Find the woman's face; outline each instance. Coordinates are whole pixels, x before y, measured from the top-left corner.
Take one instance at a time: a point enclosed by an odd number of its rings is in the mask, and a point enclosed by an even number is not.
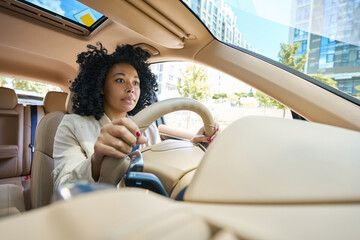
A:
[[[127,112],[131,111],[136,105],[138,101],[140,94],[140,80],[137,73],[136,69],[132,66],[128,64],[124,63],[119,63],[112,66],[109,70],[107,74],[104,87],[102,93],[104,96],[104,110],[107,116],[112,120],[117,118],[126,116]]]

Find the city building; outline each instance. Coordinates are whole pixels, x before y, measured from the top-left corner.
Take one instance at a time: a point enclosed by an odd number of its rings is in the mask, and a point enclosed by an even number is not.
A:
[[[355,87],[360,85],[360,50],[359,43],[353,41],[360,33],[360,0],[293,0],[291,10],[295,12],[294,17],[291,21],[294,28],[290,29],[289,38],[290,43],[298,42],[300,45],[298,55],[303,55],[309,48],[308,56],[308,60],[303,71],[308,74],[323,74],[337,81],[337,87],[341,90],[351,95],[355,95],[359,92]],[[320,11],[323,7],[330,11]],[[322,33],[323,38],[315,33]]]
[[[222,41],[238,46],[242,47],[251,51],[257,52],[255,48],[248,42],[242,39],[242,35],[240,31],[236,26],[236,16],[230,7],[225,4],[223,0],[184,0],[183,2],[196,14],[198,14],[205,24],[215,37]],[[181,82],[182,72],[184,72],[187,66],[187,63],[176,62],[172,63],[168,63],[151,64],[152,72],[156,75],[159,89],[158,94],[160,100],[172,97],[178,97],[177,85],[180,80]],[[224,79],[232,78],[217,71],[207,68],[208,76],[208,81],[213,87],[217,91],[213,93],[227,93],[229,94],[233,92],[233,88],[229,88],[229,85],[223,83]],[[238,81],[234,80],[234,84],[237,84],[237,89],[241,89],[243,91],[249,91],[250,87]]]
[[[248,50],[256,52],[258,51],[248,42],[242,39],[241,31],[237,28],[236,23],[237,19],[231,7],[224,3],[224,0],[182,0],[193,12],[197,14],[214,36],[221,41],[237,46],[242,47]]]

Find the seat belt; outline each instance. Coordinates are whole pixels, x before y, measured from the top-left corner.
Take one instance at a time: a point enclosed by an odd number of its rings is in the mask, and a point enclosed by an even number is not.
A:
[[[32,105],[30,106],[31,112],[31,144],[30,142],[29,146],[31,149],[31,157],[30,174],[31,174],[32,163],[33,159],[34,149],[34,142],[35,134],[37,123],[37,105]]]

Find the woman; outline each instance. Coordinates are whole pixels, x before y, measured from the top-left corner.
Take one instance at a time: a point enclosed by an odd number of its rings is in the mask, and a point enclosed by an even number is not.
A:
[[[73,93],[73,109],[75,114],[66,115],[59,126],[54,140],[54,160],[55,168],[52,174],[55,189],[64,183],[78,181],[86,181],[93,182],[98,180],[102,161],[105,156],[121,158],[130,153],[135,146],[142,148],[160,142],[159,132],[153,123],[141,136],[138,126],[129,118],[153,102],[157,88],[156,79],[147,62],[150,54],[140,48],[135,48],[130,45],[118,46],[113,54],[108,54],[99,42],[96,46],[88,45],[88,51],[80,53],[77,61],[80,65],[80,71],[70,89]],[[210,141],[214,138],[206,138],[203,134],[203,127],[192,140],[194,142]]]

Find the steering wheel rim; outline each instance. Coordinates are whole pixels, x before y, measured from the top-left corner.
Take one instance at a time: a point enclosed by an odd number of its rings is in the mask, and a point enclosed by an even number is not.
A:
[[[187,98],[173,98],[157,102],[144,109],[135,115],[132,119],[139,127],[142,134],[154,121],[162,116],[175,111],[186,110],[192,111],[198,114],[202,118],[204,125],[205,131],[205,135],[209,137],[215,133],[215,123],[212,116],[211,112],[201,103],[195,100]]]
[[[176,111],[185,110],[192,111],[196,113],[202,118],[204,125],[205,135],[208,137],[212,136],[215,132],[215,123],[212,116],[211,112],[201,103],[195,100],[186,98],[173,98],[157,102],[144,109],[135,115],[132,119],[138,126],[140,129],[141,134],[157,119],[166,114]],[[121,159],[109,157],[104,157],[101,167],[100,172],[99,182],[104,183],[115,185],[119,182],[121,178],[125,175],[129,167],[130,163],[130,159],[127,157]]]

